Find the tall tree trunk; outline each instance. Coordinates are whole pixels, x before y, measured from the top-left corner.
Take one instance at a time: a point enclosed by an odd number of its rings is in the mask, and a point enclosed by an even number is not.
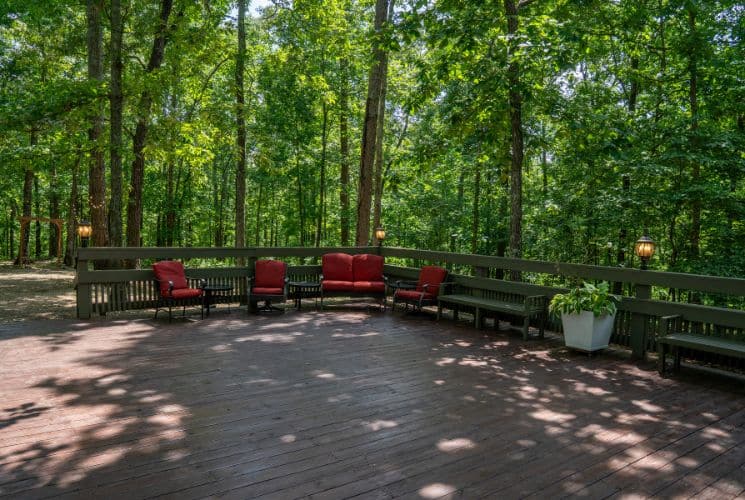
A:
[[[236,88],[236,114],[237,136],[237,157],[235,211],[235,246],[239,248],[245,247],[246,238],[245,233],[245,206],[246,184],[246,142],[247,138],[245,114],[244,75],[246,43],[245,20],[246,0],[238,0],[238,47],[236,59],[236,70],[235,74]]]
[[[50,219],[58,219],[60,216],[59,197],[57,171],[56,163],[52,163],[49,191],[49,215]],[[49,222],[49,257],[59,257],[59,251],[58,240],[61,236],[59,233],[60,228],[56,224]]]
[[[698,131],[699,127],[697,85],[698,78],[697,63],[697,43],[689,43],[689,97],[691,116],[690,132],[691,136],[691,145],[695,153],[697,153],[699,144]],[[691,258],[698,259],[700,249],[701,213],[702,203],[700,194],[695,192],[691,200],[691,224],[689,237],[690,251]],[[693,41],[697,37],[696,28],[696,13],[693,6],[688,6],[688,13],[689,35]],[[692,166],[692,175],[691,184],[694,188],[698,188],[701,176],[700,163],[694,158]]]
[[[11,261],[15,259],[15,234],[14,230],[16,218],[18,217],[18,212],[17,205],[15,200],[11,198],[10,202],[10,206],[11,212],[10,211],[9,234],[9,257]]]
[[[373,62],[369,73],[368,86],[361,149],[359,183],[357,206],[357,219],[356,246],[363,246],[368,244],[370,232],[370,216],[372,196],[374,159],[376,146],[378,121],[379,105],[385,67],[385,51],[381,40],[389,6],[389,0],[376,0],[374,28],[375,32],[373,40]]]
[[[319,207],[317,217],[315,244],[316,247],[320,247],[321,241],[323,237],[323,230],[325,210],[325,195],[326,187],[325,183],[326,169],[327,142],[328,130],[328,107],[325,101],[322,104],[322,146],[320,162],[319,202]]]
[[[373,229],[382,225],[382,199],[383,191],[384,143],[385,107],[387,88],[387,56],[385,53],[382,62],[383,66],[381,88],[377,124],[374,171],[374,193],[373,216]],[[376,245],[380,242],[374,236],[374,229],[373,231],[373,244]]]
[[[504,0],[507,22],[509,43],[508,48],[508,65],[507,76],[509,88],[509,100],[511,131],[511,156],[510,189],[511,212],[510,219],[510,256],[516,258],[522,257],[522,172],[524,149],[522,123],[522,94],[520,88],[520,70],[519,59],[516,53],[518,49],[518,4],[513,0]],[[511,275],[513,280],[520,280],[520,272],[513,271]]]
[[[299,154],[296,147],[295,152],[295,160],[297,188],[297,206],[299,217],[299,242],[300,246],[305,246],[305,209],[303,199],[302,176]]]
[[[34,253],[37,260],[41,259],[42,249],[41,232],[41,223],[37,219],[34,224],[35,232],[35,249]],[[37,217],[41,217],[40,201],[41,203],[39,188],[39,178],[35,174],[33,181],[34,203],[34,211]]]
[[[89,133],[89,139],[91,150],[91,155],[89,167],[89,188],[88,193],[91,224],[92,231],[91,240],[93,246],[106,246],[108,235],[106,215],[106,206],[104,152],[101,143],[104,125],[104,115],[103,102],[96,100]],[[102,4],[101,0],[87,0],[87,36],[88,58],[88,79],[99,85],[104,79],[103,65],[103,40],[101,18]]]
[[[66,266],[73,266],[74,262],[76,243],[76,222],[79,216],[78,191],[78,186],[79,168],[82,157],[82,147],[78,145],[76,158],[72,168],[72,181],[68,206],[68,212],[66,222],[66,240],[64,262]]]
[[[133,143],[133,157],[129,196],[127,208],[127,245],[135,247],[141,246],[141,230],[143,219],[142,195],[143,187],[145,158],[144,154],[153,97],[147,88],[141,94],[137,110],[137,121]],[[160,68],[163,60],[167,39],[169,18],[172,10],[173,0],[161,0],[158,30],[155,37],[146,71],[149,74]]]
[[[481,168],[478,163],[476,166],[474,181],[474,197],[473,202],[472,223],[471,246],[471,253],[476,253],[478,250],[478,245],[480,226],[480,200]]]
[[[33,197],[33,183],[35,175],[30,160],[24,172],[24,179],[22,205],[22,216],[27,217],[31,216]],[[22,265],[28,264],[29,259],[30,225],[24,227],[21,223],[21,238],[19,244],[19,253],[15,264]],[[32,147],[36,145],[37,139],[36,132],[32,131],[30,137],[30,144]]]
[[[341,246],[348,246],[350,239],[350,213],[349,180],[350,175],[349,166],[349,138],[348,131],[349,109],[349,102],[348,59],[343,56],[340,61],[340,76],[341,80],[340,91],[340,114],[339,118],[340,134],[340,204]]]
[[[109,246],[123,246],[123,230],[122,207],[123,200],[122,185],[123,181],[122,160],[123,143],[122,136],[123,110],[123,98],[122,85],[123,77],[122,44],[123,30],[121,0],[111,0],[110,71],[110,93],[109,97],[110,107],[110,190],[109,213]]]

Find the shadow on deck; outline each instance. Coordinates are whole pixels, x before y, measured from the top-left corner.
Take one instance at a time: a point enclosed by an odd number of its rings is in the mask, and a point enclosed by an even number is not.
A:
[[[553,340],[523,342],[516,334],[481,332],[447,321],[344,308],[323,312],[293,312],[278,316],[247,316],[241,311],[200,321],[111,320],[90,322],[50,321],[3,326],[0,342],[0,496],[34,498],[50,496],[142,498],[171,495],[181,500],[216,495],[237,498],[277,497],[349,498],[354,496],[438,498],[604,496],[619,493],[666,497],[689,496],[737,497],[745,492],[745,396],[735,382],[697,375],[695,380],[659,378],[653,367],[633,364],[611,352],[591,358],[564,350]]]

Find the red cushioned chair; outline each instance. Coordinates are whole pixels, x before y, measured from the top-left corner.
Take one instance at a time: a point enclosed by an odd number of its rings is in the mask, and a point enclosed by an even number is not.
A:
[[[416,310],[421,311],[422,307],[424,306],[437,304],[437,298],[440,292],[447,284],[445,281],[448,273],[446,269],[436,266],[425,266],[421,268],[417,283],[411,282],[398,281],[390,286],[394,289],[393,300],[393,306],[394,310],[397,302],[403,302],[407,310],[410,303]]]
[[[182,263],[178,261],[161,261],[153,264],[152,267],[154,273],[158,299],[156,306],[155,319],[157,319],[158,312],[167,308],[169,313],[169,322],[172,322],[172,307],[181,305],[183,307],[182,316],[185,316],[185,307],[188,305],[193,305],[198,302],[201,308],[201,317],[204,318],[204,305],[201,299],[204,291],[200,288],[191,288]],[[201,287],[205,280],[201,280]]]
[[[271,305],[271,301],[279,301],[284,302],[287,298],[287,263],[275,260],[258,260],[256,263],[254,276],[248,278],[248,302],[250,311],[254,312],[265,311],[285,311]],[[264,305],[260,308],[256,307],[259,300],[264,300]]]

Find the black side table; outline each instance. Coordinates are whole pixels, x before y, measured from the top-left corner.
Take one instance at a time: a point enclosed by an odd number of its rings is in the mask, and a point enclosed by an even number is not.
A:
[[[215,307],[216,303],[215,299],[225,292],[232,292],[233,288],[231,285],[219,284],[214,284],[212,285],[206,285],[202,287],[203,293],[203,306],[206,311],[206,316],[210,317],[210,309]],[[230,314],[230,306],[228,302],[228,311]]]
[[[290,298],[294,300],[295,306],[297,310],[301,310],[301,302],[302,298],[315,298],[315,307],[317,307],[317,298],[320,296],[321,282],[299,281],[290,281],[288,284]]]

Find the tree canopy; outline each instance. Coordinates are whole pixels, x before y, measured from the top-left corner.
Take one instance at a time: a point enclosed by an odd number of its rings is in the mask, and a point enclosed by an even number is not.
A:
[[[78,219],[93,219],[102,243],[152,246],[339,245],[368,240],[378,222],[387,228],[387,244],[548,260],[634,266],[633,242],[646,233],[659,244],[655,268],[745,277],[745,8],[735,0],[482,0],[285,0],[192,2],[184,0],[90,0],[78,2],[10,0],[0,13],[0,197],[3,258],[18,258],[20,215],[67,218],[69,233]],[[54,254],[55,228],[33,228],[26,247],[31,259]],[[364,146],[369,137],[378,138],[377,149]],[[76,242],[68,235],[68,258]]]

